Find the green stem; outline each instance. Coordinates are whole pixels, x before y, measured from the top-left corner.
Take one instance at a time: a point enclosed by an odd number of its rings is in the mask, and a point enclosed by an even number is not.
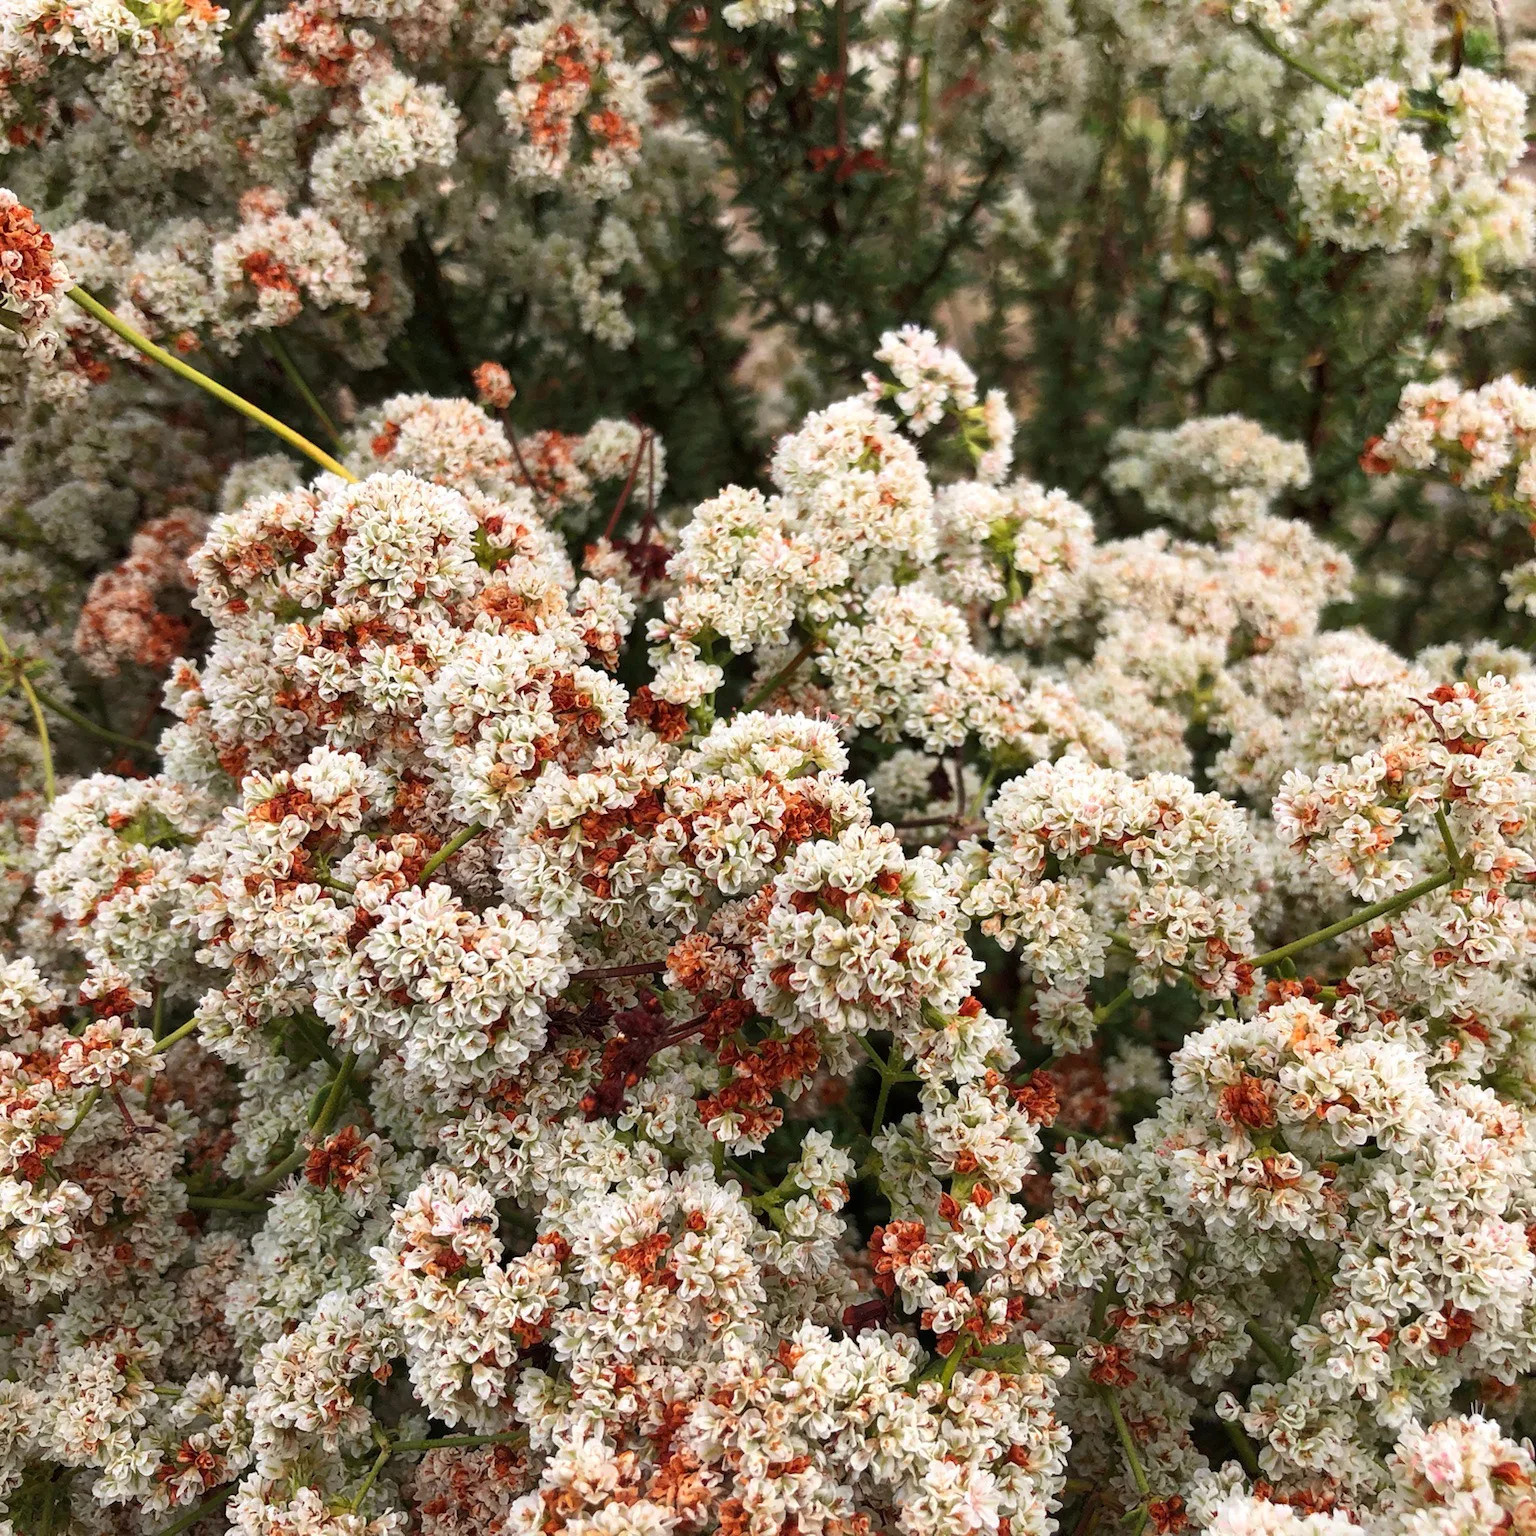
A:
[[[158,748],[152,743],[111,730],[98,724],[80,712],[54,698],[44,690],[34,686],[35,695],[45,707],[76,727],[112,744],[158,756]]]
[[[333,445],[339,446],[341,441],[338,430],[298,368],[287,349],[278,337],[269,332],[261,332],[261,341],[271,357],[276,361],[290,384],[308,407],[321,425]]]
[[[893,1081],[882,1072],[880,1085],[871,1126],[871,1137],[877,1134],[882,1127],[888,1104],[889,1094]]]
[[[970,1352],[970,1339],[967,1337],[958,1342],[946,1360],[939,1376],[940,1385],[943,1391],[947,1393],[954,1376],[961,1364]]]
[[[247,1187],[246,1198],[255,1201],[258,1197],[269,1194],[289,1175],[305,1164],[308,1158],[308,1149],[301,1146],[278,1163]]]
[[[174,1536],[196,1524],[219,1507],[231,1497],[236,1490],[236,1483],[230,1483],[216,1491],[170,1524],[162,1528],[153,1536]]]
[[[1437,805],[1435,814],[1437,826],[1445,854],[1452,870],[1459,873],[1463,870],[1463,861],[1456,844],[1443,805]]]
[[[1112,1387],[1101,1385],[1101,1393],[1108,1407],[1121,1446],[1138,1492],[1145,1502],[1150,1492],[1149,1484],[1137,1450],[1120,1406],[1118,1396]]]
[[[51,804],[56,796],[56,780],[50,738],[40,699],[30,679],[4,639],[0,635],[0,660],[10,667],[32,713],[39,740],[42,757],[43,789],[45,801]]]
[[[331,1044],[323,1026],[317,1018],[300,1013],[291,1019],[289,1027],[300,1043],[309,1049],[312,1055],[322,1058],[333,1068],[339,1068],[341,1063]]]
[[[395,1447],[386,1441],[350,1502],[350,1509],[355,1513],[360,1507],[384,1466],[394,1453]]]
[[[984,803],[994,781],[997,772],[996,765],[990,765],[987,771],[967,813],[967,819],[974,821],[979,818]]]
[[[805,642],[788,663],[772,676],[749,696],[741,706],[741,713],[751,712],[773,695],[790,680],[808,658],[816,651],[820,644],[820,638],[814,635]]]
[[[39,740],[42,760],[43,792],[45,801],[51,804],[56,796],[56,780],[50,739],[46,721],[40,700],[30,680],[18,673],[18,681],[31,710]]]
[[[486,829],[478,823],[471,823],[447,842],[427,861],[416,881],[417,886],[424,886],[428,880],[444,863],[458,852],[470,841]]]
[[[187,1037],[196,1031],[199,1021],[194,1018],[162,1038],[157,1040],[153,1048],[153,1053],[157,1054],[166,1051],[181,1040]]]
[[[308,1144],[325,1138],[346,1100],[346,1092],[356,1061],[356,1052],[350,1049],[342,1060],[324,1101],[309,1129]],[[241,1198],[251,1201],[268,1194],[287,1177],[307,1162],[309,1152],[307,1144],[302,1144],[247,1187]]]
[[[925,51],[921,57],[918,94],[918,126],[913,167],[913,190],[908,213],[909,224],[908,237],[911,247],[916,248],[921,234],[927,163],[927,146],[930,121],[930,93],[931,55]]]
[[[1456,877],[1455,869],[1448,869],[1427,878],[1397,895],[1375,903],[1342,920],[1279,948],[1253,958],[1247,962],[1255,969],[1272,966],[1310,947],[1341,935],[1377,918],[1395,913],[1423,896],[1452,882]]]
[[[1338,96],[1347,97],[1351,94],[1343,85],[1289,52],[1257,22],[1251,21],[1246,24],[1246,29],[1266,51],[1288,67]]]
[[[94,1108],[101,1095],[101,1088],[97,1086],[89,1090],[82,1102],[79,1112],[68,1130],[64,1132],[59,1148],[52,1156],[57,1157],[74,1132],[79,1129]]]
[[[1288,1350],[1284,1349],[1260,1324],[1250,1318],[1245,1322],[1245,1330],[1283,1377],[1288,1378],[1294,1371],[1294,1362]]]
[[[421,1452],[439,1448],[468,1448],[496,1444],[525,1444],[527,1439],[526,1431],[512,1431],[500,1434],[478,1435],[449,1435],[435,1438],[410,1441],[394,1441],[391,1448],[397,1452]]]
[[[333,1078],[329,1092],[311,1126],[311,1131],[322,1136],[338,1115],[350,1082],[356,1062],[356,1052],[350,1049],[343,1058]]]
[[[1096,1026],[1105,1023],[1129,1002],[1133,1000],[1134,995],[1131,989],[1127,987],[1109,1002],[1094,1010],[1094,1022]]]
[[[1295,1241],[1304,1265],[1314,1286],[1320,1295],[1328,1291],[1330,1282],[1324,1274],[1316,1257],[1304,1237],[1298,1237]]]
[[[893,1041],[889,1059],[883,1062],[868,1044],[861,1040],[880,1072],[880,1084],[869,1135],[873,1138],[881,1130],[887,1109],[891,1088],[897,1083],[907,1077],[904,1059]]]
[[[227,1211],[252,1214],[262,1213],[268,1208],[265,1202],[234,1197],[223,1197],[188,1195],[187,1200],[188,1208],[215,1211]]]
[[[1107,1315],[1112,1296],[1111,1282],[1106,1278],[1095,1294],[1091,1315],[1090,1331],[1094,1337],[1106,1342],[1114,1330],[1107,1328]]]
[[[1242,1464],[1252,1478],[1257,1478],[1262,1475],[1255,1448],[1242,1426],[1235,1421],[1222,1419],[1221,1423],[1231,1442]]]
[[[135,349],[175,374],[191,382],[261,426],[329,471],[346,481],[355,483],[358,478],[323,450],[288,426],[153,342],[80,287],[68,289],[68,297]]]

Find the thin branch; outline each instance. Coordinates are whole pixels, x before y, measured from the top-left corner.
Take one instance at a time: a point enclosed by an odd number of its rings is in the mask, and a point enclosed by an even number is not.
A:
[[[1456,871],[1450,868],[1431,876],[1393,897],[1377,902],[1340,921],[1281,947],[1252,958],[1247,963],[1255,969],[1272,966],[1306,949],[1350,931],[1379,917],[1392,914],[1433,891],[1451,883],[1457,876]]]
[[[114,731],[97,723],[82,713],[54,698],[44,690],[34,686],[34,691],[43,705],[69,723],[109,743],[153,755],[159,755],[159,747],[148,741]]]
[[[544,504],[544,493],[539,484],[528,471],[528,466],[523,460],[523,446],[517,439],[517,428],[513,426],[511,418],[503,410],[500,423],[506,429],[507,440],[512,446],[512,457],[517,460],[517,471],[523,478],[523,482],[533,494],[534,503],[541,508]]]
[[[497,1444],[523,1445],[527,1442],[527,1431],[513,1431],[500,1434],[474,1435],[449,1435],[428,1439],[392,1441],[392,1449],[397,1452],[416,1452],[442,1448],[466,1448]]]
[[[269,1208],[267,1202],[236,1197],[228,1197],[188,1195],[186,1203],[190,1209],[258,1214]]]
[[[1121,1446],[1138,1492],[1145,1502],[1150,1492],[1149,1483],[1138,1452],[1120,1406],[1118,1396],[1112,1387],[1101,1385],[1101,1394],[1108,1407]]]
[[[464,828],[438,850],[426,863],[416,881],[417,886],[424,886],[431,876],[470,841],[486,829],[478,823],[472,823]]]
[[[999,149],[994,153],[977,185],[971,201],[953,222],[935,258],[926,274],[914,284],[902,291],[898,301],[900,308],[909,315],[924,298],[931,287],[942,277],[952,255],[966,237],[975,218],[985,204],[993,183],[1003,170],[1009,157],[1007,150]]]
[[[331,1083],[327,1096],[309,1131],[309,1142],[323,1141],[346,1099],[346,1087],[350,1082],[357,1054],[349,1050]],[[241,1199],[252,1200],[267,1194],[308,1160],[309,1148],[302,1143],[295,1150],[247,1187]]]
[[[10,667],[32,713],[41,748],[44,800],[51,804],[56,796],[56,779],[50,738],[40,698],[26,672],[23,664],[17,659],[4,639],[0,635],[0,660]]]
[[[1262,1473],[1253,1444],[1240,1424],[1231,1420],[1222,1419],[1221,1422],[1241,1462],[1251,1477],[1258,1478]]]
[[[1245,1323],[1245,1331],[1284,1378],[1288,1378],[1294,1371],[1294,1361],[1289,1351],[1282,1346],[1256,1321],[1250,1318]]]
[[[1093,1021],[1096,1026],[1106,1022],[1128,1003],[1133,1000],[1134,995],[1130,987],[1126,987],[1110,1001],[1094,1010]]]
[[[322,449],[285,424],[153,342],[80,287],[68,289],[68,297],[136,350],[175,374],[195,384],[307,456],[326,470],[349,482],[356,482],[358,478]]]
[[[818,636],[812,636],[801,647],[791,660],[749,696],[740,707],[743,713],[751,712],[785,686],[808,658],[818,649],[821,642]]]
[[[1350,93],[1342,84],[1288,51],[1256,21],[1248,21],[1245,28],[1265,50],[1289,68],[1338,96],[1347,97]]]
[[[316,395],[303,376],[286,347],[276,335],[265,331],[260,333],[263,345],[283,372],[288,381],[319,422],[333,445],[339,446],[341,441],[340,433]]]
[[[195,1032],[199,1025],[199,1021],[194,1018],[154,1043],[152,1054],[163,1053],[182,1040]]]
[[[311,1123],[311,1131],[321,1135],[334,1121],[339,1112],[350,1082],[357,1059],[355,1051],[349,1049],[334,1075],[327,1096]]]
[[[602,534],[604,541],[611,538],[626,505],[636,480],[641,462],[652,435],[648,429],[643,429],[640,442],[622,489]]]
[[[576,981],[585,981],[659,974],[667,969],[667,959],[606,967],[599,967],[580,970],[571,973],[571,980]]]

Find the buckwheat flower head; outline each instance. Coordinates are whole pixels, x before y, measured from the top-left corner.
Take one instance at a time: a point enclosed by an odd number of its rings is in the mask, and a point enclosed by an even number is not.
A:
[[[511,163],[513,176],[538,187],[563,180],[582,196],[607,199],[625,190],[640,152],[645,111],[641,72],[625,59],[618,39],[595,15],[574,6],[563,6],[544,19],[524,24],[514,33],[507,63],[512,85],[498,96],[498,107],[512,140]]]
[[[940,545],[941,591],[960,605],[980,600],[989,604],[988,619],[1019,645],[1039,645],[1079,617],[1089,598],[1088,567],[1095,536],[1089,514],[1063,492],[1020,480],[1006,487],[962,480],[939,491],[934,510]]]
[[[834,1035],[890,1026],[929,1005],[942,1011],[956,1007],[979,974],[960,937],[964,926],[951,880],[933,859],[908,860],[889,831],[854,827],[834,841],[807,844],[792,856],[775,882],[774,900],[762,938],[755,943],[748,993],[763,1011],[797,1029],[815,1025]]]
[[[1495,177],[1503,175],[1519,162],[1525,152],[1525,126],[1528,104],[1525,92],[1512,81],[1497,78],[1478,68],[1463,68],[1438,84],[1437,93],[1450,110],[1451,157],[1467,171],[1475,169]]]
[[[784,25],[794,16],[795,0],[734,0],[722,13],[727,24],[739,31],[761,25]]]
[[[1238,1491],[1230,1494],[1217,1505],[1203,1529],[1210,1536],[1346,1536],[1359,1529],[1343,1512],[1301,1514],[1286,1503],[1273,1501]]]
[[[43,325],[57,305],[59,298],[73,283],[69,273],[55,255],[52,239],[38,225],[33,213],[8,190],[0,188],[0,301],[0,305],[7,317],[6,326],[27,348],[47,348],[56,344],[57,336]]]
[[[213,243],[209,258],[214,291],[227,317],[216,324],[216,334],[231,339],[245,330],[282,327],[297,319],[306,301],[322,309],[336,305],[358,305],[367,303],[362,256],[323,213],[311,207],[290,215],[282,195],[260,189],[243,199],[241,225]]]
[[[516,393],[510,375],[504,366],[487,360],[477,365],[474,371],[474,378],[478,403],[484,408],[494,410],[504,410],[509,407]]]
[[[1349,250],[1400,249],[1425,225],[1433,200],[1432,157],[1420,138],[1404,124],[1402,92],[1396,81],[1380,77],[1370,80],[1346,98],[1329,98],[1319,119],[1299,143],[1296,185],[1304,215],[1319,233]]]
[[[339,130],[316,151],[310,166],[311,191],[316,203],[351,239],[376,238],[380,230],[410,214],[413,199],[408,181],[416,173],[453,164],[460,116],[441,86],[425,84],[397,71],[364,82],[355,105],[332,113]]]
[[[899,331],[885,333],[874,357],[887,366],[894,377],[894,385],[886,385],[877,374],[865,375],[868,397],[877,403],[889,395],[914,436],[921,436],[941,422],[946,414],[964,412],[977,403],[975,375],[954,350],[941,347],[933,333],[916,326],[903,326]]]
[[[1241,530],[1284,491],[1305,486],[1310,478],[1310,465],[1304,448],[1272,436],[1246,417],[1231,416],[1195,418],[1168,432],[1124,431],[1117,436],[1107,478],[1114,490],[1137,490],[1149,509],[1198,530],[1211,526],[1227,536]]]

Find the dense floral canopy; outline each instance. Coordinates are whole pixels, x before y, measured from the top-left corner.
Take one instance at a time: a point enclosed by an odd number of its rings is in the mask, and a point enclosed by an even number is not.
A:
[[[1536,182],[1525,167],[1536,26],[1488,0],[619,0],[596,11],[544,0],[0,0],[0,678],[0,1536],[1486,1536],[1536,1536],[1536,478],[1536,390],[1528,386]]]

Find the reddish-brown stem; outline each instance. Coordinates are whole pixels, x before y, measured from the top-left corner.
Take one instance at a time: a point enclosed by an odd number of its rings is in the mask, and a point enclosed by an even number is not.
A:
[[[642,431],[641,439],[623,487],[601,537],[606,540],[611,538],[626,505],[636,480],[641,461],[652,436],[648,428]]]
[[[805,661],[818,649],[820,642],[819,637],[811,636],[788,663],[749,696],[742,706],[741,713],[749,713],[774,695],[791,680]]]
[[[647,506],[637,542],[643,543],[649,535],[653,525],[655,510],[655,434],[650,432],[647,439],[647,461],[648,465]]]
[[[534,480],[525,463],[516,432],[509,419],[504,416],[503,423],[520,473],[532,492],[536,501],[542,505],[544,499],[540,488]]]
[[[112,1098],[130,1134],[136,1135],[148,1130],[149,1126],[142,1126],[135,1121],[119,1089],[113,1088],[112,1093]]]
[[[666,959],[661,960],[608,967],[588,968],[571,973],[571,980],[583,981],[659,974],[667,968]]]

